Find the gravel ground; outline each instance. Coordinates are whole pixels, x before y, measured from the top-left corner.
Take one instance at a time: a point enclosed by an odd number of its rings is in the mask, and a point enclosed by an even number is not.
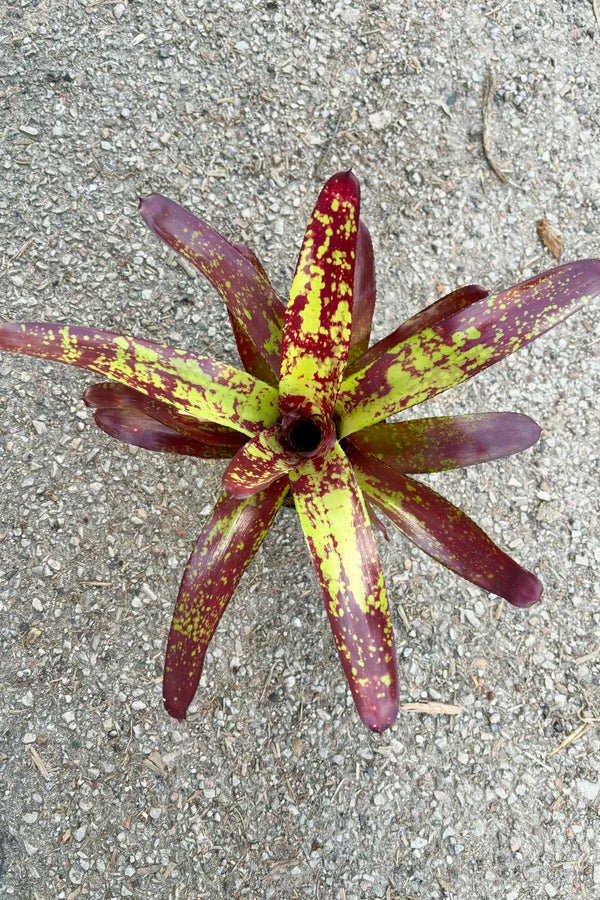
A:
[[[294,513],[283,509],[223,619],[187,722],[178,725],[162,709],[160,683],[166,637],[180,577],[201,522],[218,494],[222,465],[135,451],[101,434],[79,398],[92,375],[7,354],[0,357],[0,682],[0,895],[21,898],[336,898],[459,899],[592,898],[600,893],[600,615],[599,442],[600,310],[586,311],[510,359],[418,412],[529,412],[544,428],[539,445],[518,457],[429,479],[545,582],[544,601],[530,611],[517,611],[434,564],[395,533],[381,548],[391,599],[400,658],[401,702],[440,701],[464,707],[458,716],[402,711],[395,726],[379,738],[363,729],[351,703]],[[362,214],[374,238],[380,296],[374,331],[377,338],[442,293],[474,280],[490,288],[508,286],[556,264],[535,231],[543,216],[562,240],[562,261],[600,254],[600,37],[596,6],[586,0],[338,2],[135,0],[6,0],[0,11],[0,315],[7,319],[44,319],[96,325],[236,359],[223,307],[211,288],[189,274],[137,218],[137,196],[157,190],[188,206],[232,239],[250,243],[285,297],[308,216],[325,177],[351,165],[363,183]],[[574,731],[570,745],[550,755]]]

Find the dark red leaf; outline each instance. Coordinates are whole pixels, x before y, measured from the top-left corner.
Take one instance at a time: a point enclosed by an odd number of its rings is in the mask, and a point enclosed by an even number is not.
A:
[[[250,260],[220,234],[190,212],[173,201],[157,193],[140,200],[139,210],[143,219],[159,238],[187,259],[202,272],[223,298],[229,311],[246,334],[256,353],[261,356],[275,377],[279,371],[281,341],[284,307],[266,278],[262,267],[255,264],[256,257]]]
[[[538,440],[541,429],[530,417],[516,413],[502,412],[496,413],[448,417],[427,418],[391,423],[380,423],[354,433],[348,438],[355,446],[404,473],[426,473],[462,467],[497,459],[525,450]]]
[[[231,458],[247,442],[247,436],[226,426],[200,420],[182,413],[168,403],[154,399],[122,384],[111,382],[105,382],[89,386],[84,393],[83,399],[87,406],[108,409],[138,410],[163,425],[192,439],[197,447],[203,446],[206,452],[195,454],[209,458]]]
[[[348,445],[347,452],[366,497],[398,526],[406,536],[428,555],[471,582],[506,599],[516,607],[529,607],[540,599],[543,587],[535,575],[523,568],[495,545],[482,529],[464,513],[428,487],[381,463],[372,456]]]
[[[356,247],[356,259],[354,277],[351,339],[348,360],[348,367],[367,350],[370,338],[372,320],[376,298],[376,284],[373,247],[369,231],[360,219]]]
[[[227,458],[232,455],[227,449],[211,443],[201,442],[168,427],[139,410],[114,408],[95,409],[94,416],[96,424],[108,435],[118,440],[147,450],[167,452],[206,458]]]

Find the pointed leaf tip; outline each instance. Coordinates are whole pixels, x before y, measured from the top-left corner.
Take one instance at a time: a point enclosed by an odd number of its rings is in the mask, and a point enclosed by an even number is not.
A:
[[[230,599],[243,573],[259,548],[288,489],[286,481],[279,481],[253,497],[240,501],[222,495],[203,527],[185,570],[175,608],[168,640],[163,679],[163,702],[167,712],[180,721],[185,718],[187,710],[195,694],[201,676],[207,649]]]
[[[380,560],[370,524],[368,511],[350,463],[337,443],[328,454],[306,462],[289,474],[297,511],[320,587],[339,657],[361,720],[370,729],[380,733],[395,721],[398,705],[398,682],[393,632]]]

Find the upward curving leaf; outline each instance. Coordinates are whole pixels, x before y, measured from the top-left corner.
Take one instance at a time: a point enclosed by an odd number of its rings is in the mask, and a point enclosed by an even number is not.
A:
[[[230,366],[192,352],[168,347],[149,341],[89,328],[73,327],[48,323],[11,323],[0,325],[0,349],[53,360],[101,374],[158,400],[170,403],[182,412],[220,424],[230,426],[248,435],[256,434],[276,421],[278,413],[277,394],[273,388]]]
[[[348,356],[351,336],[352,304],[360,193],[357,178],[350,172],[334,175],[321,191],[303,241],[285,315],[280,376],[280,407],[282,414],[296,411],[307,417],[316,416],[331,417]]]
[[[223,298],[229,311],[245,334],[255,353],[259,355],[275,377],[279,370],[284,308],[252,251],[232,244],[204,222],[172,200],[157,193],[140,200],[139,211],[145,222],[158,237],[187,259],[202,272]]]
[[[562,321],[600,294],[600,260],[584,260],[563,265],[514,287],[484,298],[404,339],[345,380],[339,394],[336,411],[341,420],[340,438],[432,397],[460,383],[519,349]]]

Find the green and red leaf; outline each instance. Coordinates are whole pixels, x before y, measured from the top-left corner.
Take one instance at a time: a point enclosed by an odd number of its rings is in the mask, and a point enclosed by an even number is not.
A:
[[[428,418],[389,423],[379,423],[352,434],[348,439],[359,449],[374,456],[380,461],[404,473],[427,473],[468,466],[501,458],[527,449],[537,441],[541,432],[540,427],[528,416],[507,412]]]
[[[331,417],[348,356],[351,338],[352,308],[356,247],[359,217],[359,187],[357,179],[351,172],[334,175],[321,191],[307,229],[299,257],[284,320],[280,382],[280,408],[283,413],[296,411],[308,417],[317,415]]]
[[[271,286],[255,255],[245,248],[243,252],[186,209],[159,194],[154,194],[140,200],[139,211],[145,222],[157,236],[201,271],[223,298],[229,311],[246,335],[254,353],[261,357],[275,378],[279,370],[284,307]]]
[[[361,487],[369,501],[387,516],[410,540],[431,557],[469,581],[504,598],[517,607],[528,607],[540,599],[543,587],[536,576],[524,569],[493,543],[484,531],[464,513],[427,486],[399,472],[349,444],[347,452]]]
[[[277,425],[263,431],[237,452],[223,475],[223,488],[228,496],[241,499],[251,496],[262,490],[274,481],[289,473],[298,464],[301,459],[297,453],[286,447],[281,438],[281,426]]]
[[[381,732],[395,721],[398,707],[398,688],[394,640],[380,560],[364,500],[351,466],[337,442],[329,453],[306,461],[289,475],[297,510],[315,570],[340,659],[361,719],[372,730]]]
[[[247,499],[239,500],[223,495],[202,529],[193,552],[187,564],[176,603],[168,640],[163,682],[163,696],[165,707],[170,715],[180,720],[184,718],[196,691],[201,675],[207,648],[240,578],[261,544],[288,489],[287,481],[282,480],[269,486],[266,490]]]
[[[74,327],[48,323],[11,323],[0,325],[0,349],[53,360],[101,374],[156,399],[173,405],[180,411],[189,415],[234,428],[248,435],[256,434],[276,421],[278,413],[277,393],[274,389],[242,371],[195,353],[164,346],[154,342],[90,328]]]
[[[344,436],[389,417],[406,408],[429,399],[469,378],[534,340],[600,294],[600,260],[584,260],[563,265],[514,287],[469,304],[465,308],[427,325],[421,330],[391,346],[361,369],[345,379],[339,394],[336,411],[341,421],[340,436]]]
[[[440,298],[432,304],[409,318],[393,332],[376,343],[366,351],[349,366],[345,376],[350,375],[366,367],[405,340],[418,333],[426,327],[430,327],[489,295],[488,291],[477,285],[468,285],[459,288],[451,293]]]

